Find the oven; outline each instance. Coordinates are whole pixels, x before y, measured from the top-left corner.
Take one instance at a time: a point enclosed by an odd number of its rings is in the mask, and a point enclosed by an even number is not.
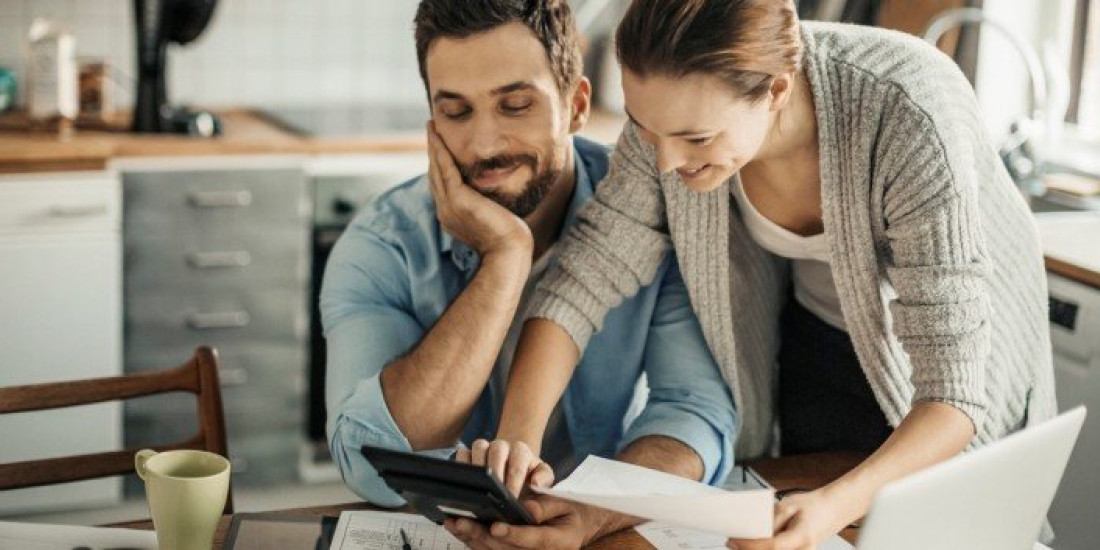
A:
[[[326,347],[320,319],[319,298],[326,263],[335,244],[356,213],[374,199],[390,188],[427,171],[428,161],[425,152],[320,157],[309,160],[306,165],[306,173],[312,185],[314,210],[313,214],[311,271],[309,383],[306,426],[307,441],[300,470],[305,481],[328,479],[333,475],[326,441],[325,376]]]

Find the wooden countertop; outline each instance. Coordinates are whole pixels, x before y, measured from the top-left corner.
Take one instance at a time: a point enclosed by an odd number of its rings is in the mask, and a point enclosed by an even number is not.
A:
[[[1036,217],[1044,252],[1047,271],[1065,278],[1100,290],[1100,247],[1097,243],[1097,239],[1100,235],[1100,212],[1058,212],[1038,214]]]
[[[1095,270],[1074,264],[1058,258],[1047,255],[1044,259],[1047,271],[1065,278],[1091,287],[1100,291],[1100,271]]]
[[[103,125],[97,130],[79,129],[66,132],[32,131],[24,113],[14,112],[0,116],[0,173],[9,173],[103,169],[111,159],[123,157],[275,154],[344,154],[409,151],[420,151],[426,148],[423,133],[390,134],[349,138],[321,138],[303,137],[287,131],[249,110],[241,109],[219,112],[224,131],[218,138],[207,139],[157,134],[140,135],[125,132],[126,124]],[[596,111],[582,134],[605,143],[615,143],[624,120],[620,115]]]
[[[753,463],[752,467],[778,490],[797,488],[811,489],[820,487],[841,476],[867,457],[863,455],[844,453],[822,453],[771,459]],[[612,534],[595,542],[587,548],[595,550],[646,550],[654,548],[632,528]],[[316,520],[324,516],[338,516],[342,511],[357,510],[381,510],[368,504],[360,502],[346,504],[284,510],[276,512],[280,517]],[[220,522],[214,537],[213,550],[223,549],[227,532],[232,517],[226,514]],[[150,530],[154,529],[150,520],[117,524],[113,526]],[[839,535],[853,544],[858,536],[858,529],[848,528]]]
[[[127,132],[125,123],[97,130],[80,129],[65,133],[29,130],[29,123],[21,111],[0,115],[0,174],[74,170],[102,170],[113,158],[142,157],[270,154],[302,154],[307,155],[418,151],[425,149],[423,135],[419,133],[395,134],[348,138],[319,138],[303,137],[287,131],[247,109],[221,111],[224,134],[213,140],[170,135],[140,135]],[[1100,289],[1100,270],[1048,252],[1045,259],[1047,270],[1063,277]],[[613,145],[625,120],[621,115],[598,111],[593,114],[582,135]]]

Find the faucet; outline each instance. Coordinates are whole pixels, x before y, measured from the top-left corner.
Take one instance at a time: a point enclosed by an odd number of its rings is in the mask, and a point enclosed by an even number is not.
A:
[[[1051,69],[1055,64],[1053,51],[1048,49],[1048,67],[1044,66],[1034,48],[1023,38],[997,20],[986,15],[982,9],[970,7],[945,10],[933,19],[924,34],[924,40],[935,45],[946,32],[957,26],[968,24],[983,25],[1000,33],[1008,41],[1023,60],[1028,74],[1031,90],[1031,103],[1028,115],[1017,119],[1011,123],[1008,135],[999,146],[999,154],[1009,174],[1025,194],[1033,196],[1044,194],[1044,185],[1039,177],[1044,159],[1044,147],[1056,132],[1054,124],[1060,124],[1065,112],[1066,101],[1058,102],[1060,109],[1051,109],[1048,78],[1061,73]],[[1056,81],[1054,88],[1061,91],[1063,96],[1068,90],[1068,83]]]

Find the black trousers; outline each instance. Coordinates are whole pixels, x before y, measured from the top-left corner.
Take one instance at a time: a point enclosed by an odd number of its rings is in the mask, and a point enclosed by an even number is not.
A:
[[[782,316],[779,361],[779,418],[782,455],[818,452],[848,451],[873,452],[888,438],[892,431],[871,390],[847,333],[828,324],[803,307],[791,296]]]

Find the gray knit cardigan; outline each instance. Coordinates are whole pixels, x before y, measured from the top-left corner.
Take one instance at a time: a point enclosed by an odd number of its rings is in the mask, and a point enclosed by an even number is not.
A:
[[[950,58],[915,38],[897,32],[846,25],[803,22],[803,64],[812,89],[819,134],[823,219],[831,266],[846,325],[866,377],[889,423],[896,427],[916,402],[947,402],[967,414],[978,430],[971,449],[1056,413],[1047,307],[1047,290],[1040,245],[1031,215],[991,146],[972,89]],[[778,325],[789,282],[789,262],[762,250],[750,237],[730,196],[730,181],[710,193],[688,191],[676,173],[658,174],[653,147],[640,139],[636,126],[628,123],[612,156],[610,173],[560,245],[558,262],[539,283],[528,317],[548,318],[566,329],[582,351],[608,310],[653,280],[657,266],[670,248],[675,251],[708,345],[732,393],[741,420],[736,447],[740,459],[764,456],[775,449]]]

